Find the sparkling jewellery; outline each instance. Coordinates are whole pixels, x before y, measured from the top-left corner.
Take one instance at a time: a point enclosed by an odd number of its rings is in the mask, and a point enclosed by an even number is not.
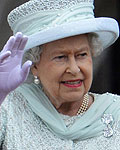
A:
[[[88,93],[84,95],[84,98],[82,103],[77,113],[77,115],[81,115],[87,110],[89,102],[89,97]]]
[[[34,76],[34,83],[38,85],[40,82],[40,81],[37,76]]]
[[[114,120],[112,115],[110,114],[104,114],[102,118],[101,117],[101,121],[106,125],[106,128],[105,128],[103,133],[104,137],[108,138],[112,136],[114,133],[113,128],[113,124]]]

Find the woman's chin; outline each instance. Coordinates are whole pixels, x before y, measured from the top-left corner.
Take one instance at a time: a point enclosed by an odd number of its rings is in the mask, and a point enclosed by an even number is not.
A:
[[[79,100],[83,99],[83,94],[77,93],[79,94],[75,93],[76,94],[71,93],[73,94],[65,95],[62,96],[64,100],[64,102],[70,102],[81,101]]]

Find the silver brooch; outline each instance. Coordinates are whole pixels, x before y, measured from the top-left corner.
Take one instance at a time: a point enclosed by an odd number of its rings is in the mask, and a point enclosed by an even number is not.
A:
[[[114,132],[112,127],[113,125],[114,119],[113,121],[113,116],[110,114],[104,114],[102,118],[101,117],[102,122],[106,125],[106,129],[105,127],[103,134],[105,135],[103,136],[107,138],[112,136]]]

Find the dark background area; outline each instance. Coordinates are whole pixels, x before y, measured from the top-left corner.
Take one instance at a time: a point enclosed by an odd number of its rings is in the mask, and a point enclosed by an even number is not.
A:
[[[107,49],[98,57],[94,60],[94,77],[93,84],[91,90],[91,91],[100,93],[107,92],[111,92],[120,95],[120,37],[112,46]],[[96,0],[95,3],[96,8],[95,11],[95,16],[100,17],[102,16],[115,18],[119,23],[120,25],[120,1],[118,0]]]
[[[118,94],[120,94],[120,45],[119,38],[114,45],[107,49],[98,57],[94,59],[94,77],[93,84],[91,90],[93,92],[101,93],[106,92],[110,92]],[[8,39],[11,34],[12,36],[12,33],[7,23],[7,15],[14,7],[18,6],[23,3],[29,0],[0,0],[0,50]],[[119,0],[96,0],[95,3],[95,16],[98,17],[112,17],[118,20],[119,22],[120,18],[120,11],[119,13],[120,8],[119,4]]]

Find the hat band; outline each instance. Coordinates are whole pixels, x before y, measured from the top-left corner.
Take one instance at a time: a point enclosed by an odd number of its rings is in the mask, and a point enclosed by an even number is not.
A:
[[[25,16],[15,23],[14,24],[11,28],[12,28],[14,35],[17,32],[21,32],[26,35],[29,36],[38,32],[43,31],[41,30],[46,30],[50,28],[55,28],[53,27],[68,23],[78,21],[83,19],[87,19],[94,18],[94,11],[93,13],[94,6],[90,4],[82,5],[75,5],[75,6],[68,9],[68,8],[63,10],[55,11],[46,11],[34,13],[29,15]]]

